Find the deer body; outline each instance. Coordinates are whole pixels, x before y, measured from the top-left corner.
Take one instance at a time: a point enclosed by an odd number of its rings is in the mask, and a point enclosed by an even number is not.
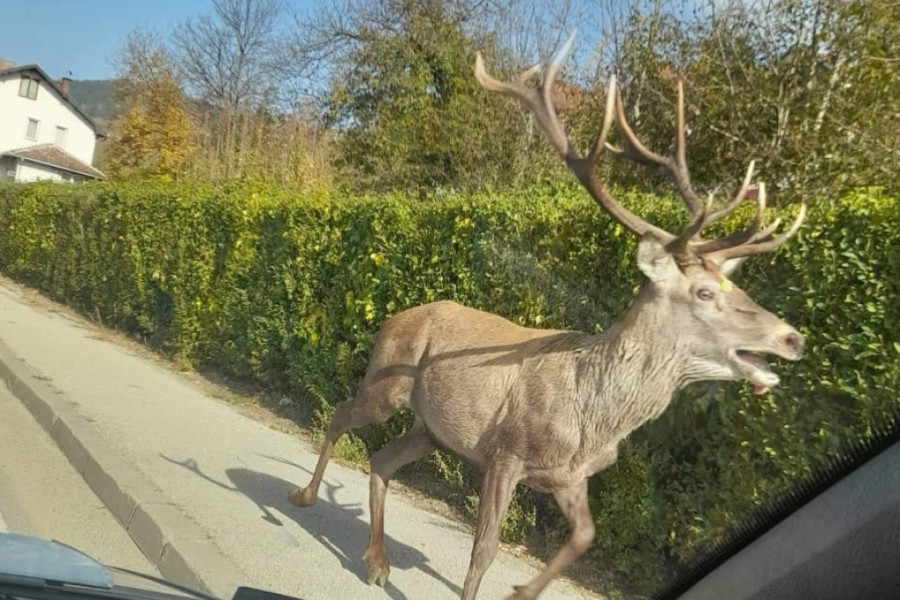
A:
[[[606,335],[592,336],[577,332],[523,328],[497,316],[444,301],[410,309],[387,320],[376,340],[368,373],[362,385],[362,395],[372,390],[394,397],[399,406],[409,408],[421,420],[435,442],[484,470],[500,452],[522,460],[522,482],[543,492],[564,485],[573,485],[608,464],[604,457],[614,454],[617,443],[639,424],[659,414],[669,402],[673,390],[668,385],[659,390],[649,390],[642,383],[647,357],[635,352],[624,352],[629,360],[621,361],[615,355],[629,342]],[[667,370],[677,362],[661,347],[659,367]],[[400,371],[385,385],[384,373]]]
[[[292,490],[289,500],[300,507],[313,504],[335,442],[346,430],[384,421],[402,407],[416,415],[408,433],[372,455],[370,478],[371,533],[365,556],[369,582],[384,585],[390,570],[384,548],[384,500],[388,482],[397,469],[443,446],[484,471],[472,555],[461,599],[474,600],[483,574],[496,555],[502,518],[518,483],[552,494],[572,527],[570,538],[539,575],[525,585],[516,587],[510,600],[530,600],[591,545],[595,532],[587,497],[587,478],[616,461],[618,443],[638,426],[662,414],[679,388],[698,380],[748,380],[759,394],[780,381],[759,354],[773,354],[793,361],[801,358],[804,340],[796,330],[757,304],[726,277],[746,256],[770,250],[794,234],[803,219],[803,209],[788,231],[768,240],[778,223],[760,230],[766,190],[760,183],[756,218],[747,229],[712,241],[698,237],[703,227],[734,209],[748,195],[752,164],[737,195],[723,208],[711,213],[711,200],[702,207],[692,189],[685,161],[684,111],[680,85],[674,154],[665,158],[646,149],[628,127],[613,79],[610,83],[603,127],[588,156],[577,156],[559,125],[549,92],[571,39],[554,59],[537,89],[524,85],[535,70],[528,71],[515,83],[500,83],[487,75],[478,57],[475,75],[484,87],[516,98],[529,110],[556,150],[597,203],[639,238],[636,264],[647,279],[623,318],[600,335],[521,327],[498,316],[444,301],[411,308],[388,319],[376,336],[368,368],[355,399],[337,404],[310,485]],[[693,219],[678,236],[658,228],[622,207],[598,182],[592,166],[605,147],[622,156],[668,169]],[[605,141],[614,118],[627,143],[623,151],[609,147]]]

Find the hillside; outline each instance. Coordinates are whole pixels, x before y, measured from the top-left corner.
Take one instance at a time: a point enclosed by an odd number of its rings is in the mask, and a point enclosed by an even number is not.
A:
[[[70,82],[69,93],[72,99],[79,105],[92,117],[100,121],[111,122],[116,114],[114,102],[114,80],[74,80]]]

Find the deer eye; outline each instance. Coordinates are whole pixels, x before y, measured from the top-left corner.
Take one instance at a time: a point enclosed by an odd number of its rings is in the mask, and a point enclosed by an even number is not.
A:
[[[711,289],[707,288],[701,288],[697,290],[696,295],[700,300],[707,301],[712,301],[715,297],[715,293]]]

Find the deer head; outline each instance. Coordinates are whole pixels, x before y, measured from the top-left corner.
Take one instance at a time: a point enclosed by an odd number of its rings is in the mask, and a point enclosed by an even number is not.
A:
[[[573,43],[574,35],[557,52],[536,88],[526,84],[540,69],[540,64],[522,73],[515,82],[500,82],[486,73],[480,54],[476,57],[475,76],[484,88],[515,98],[528,109],[561,158],[598,205],[639,239],[637,264],[648,280],[634,304],[652,307],[665,322],[657,323],[656,335],[677,335],[687,356],[680,385],[699,380],[749,380],[758,394],[780,382],[760,354],[772,354],[790,360],[799,360],[805,340],[797,331],[760,306],[727,278],[747,256],[773,250],[797,231],[806,215],[803,205],[790,228],[773,237],[781,221],[777,220],[763,228],[766,199],[765,185],[760,183],[755,191],[756,214],[746,229],[713,240],[701,236],[703,228],[727,215],[749,197],[755,164],[751,161],[739,190],[724,206],[714,210],[712,194],[702,202],[692,187],[686,160],[685,117],[682,83],[678,82],[674,151],[665,157],[650,150],[637,138],[627,121],[614,76],[609,79],[604,118],[598,134],[586,156],[578,155],[559,123],[551,96],[556,76]],[[691,218],[680,234],[671,233],[642,219],[616,201],[596,176],[595,166],[603,152],[667,171]],[[609,144],[606,139],[615,121],[625,143],[621,149]]]

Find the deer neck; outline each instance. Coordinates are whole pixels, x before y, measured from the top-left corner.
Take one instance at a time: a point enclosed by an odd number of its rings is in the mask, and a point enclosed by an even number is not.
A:
[[[687,359],[683,338],[673,330],[671,310],[665,299],[653,298],[654,291],[646,285],[637,296],[623,319],[596,338],[594,348],[583,356],[585,364],[581,371],[585,377],[583,389],[593,391],[592,397],[586,398],[585,409],[591,423],[598,431],[601,439],[618,441],[645,422],[659,416],[669,404],[675,392],[685,383]]]

